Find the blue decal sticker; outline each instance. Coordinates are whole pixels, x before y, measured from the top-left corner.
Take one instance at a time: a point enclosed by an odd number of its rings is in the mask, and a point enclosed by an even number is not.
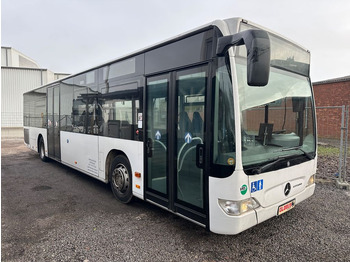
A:
[[[255,181],[251,183],[251,193],[253,193],[257,191],[259,191],[263,189],[263,179],[260,180],[256,181]]]
[[[188,144],[192,142],[192,137],[191,133],[188,132],[186,133],[184,138],[186,143]]]
[[[155,136],[156,139],[159,140],[161,139],[161,134],[159,130],[157,130]]]

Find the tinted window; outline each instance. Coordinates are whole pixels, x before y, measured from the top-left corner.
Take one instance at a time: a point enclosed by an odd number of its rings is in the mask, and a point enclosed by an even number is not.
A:
[[[142,140],[142,92],[143,78],[134,76],[143,71],[143,55],[139,55],[134,58],[120,62],[111,65],[114,76],[113,80],[108,78],[110,66],[106,66],[63,80],[60,84],[60,130],[64,131],[129,139]],[[46,127],[47,118],[46,113],[46,87],[24,94],[24,126]],[[128,78],[122,74],[131,73]],[[49,120],[53,122],[52,116]],[[52,103],[50,109],[52,112]],[[54,109],[58,112],[58,108]],[[132,61],[136,62],[134,65]]]
[[[209,30],[170,44],[163,46],[151,51],[147,52],[145,56],[145,70],[146,74],[162,71],[182,66],[196,63],[210,59],[212,56],[212,43],[213,31]]]
[[[101,113],[99,133],[104,136],[128,139],[142,140],[142,126],[138,127],[138,119],[140,115],[142,120],[142,89],[137,89],[137,82],[113,87],[109,89],[115,91],[101,96],[98,101],[98,105]]]
[[[116,62],[110,65],[109,64],[109,69],[106,76],[105,72],[102,74],[108,79],[109,83],[112,83],[113,81],[132,77],[144,74],[144,54],[142,54],[120,61]]]
[[[86,100],[87,106],[87,110],[86,129],[88,134],[92,134],[97,135],[99,132],[101,113],[101,111],[99,105],[98,92],[94,92],[93,90],[89,89],[88,88],[88,92]]]
[[[73,129],[72,123],[73,123],[72,115],[73,101],[73,94],[74,94],[73,90],[74,90],[72,85],[64,84],[66,83],[61,83],[60,86],[61,90],[60,109],[60,114],[61,114],[60,118],[61,130],[64,131],[72,131]]]
[[[126,75],[132,74],[136,72],[136,60],[135,58],[131,58],[129,59],[115,63],[111,65],[110,66],[109,75],[109,79]]]
[[[72,130],[73,132],[82,133],[86,133],[87,129],[86,130],[87,116],[87,89],[86,87],[74,86],[73,88],[72,119]]]
[[[24,94],[24,102],[23,106],[24,106],[23,110],[24,114],[24,126],[41,127],[41,128],[46,127],[46,88],[44,87],[39,89],[38,89],[28,93]]]
[[[72,78],[73,84],[76,86],[84,86],[88,87],[92,90],[94,91],[98,91],[98,83],[99,69],[96,69],[89,72],[76,76]]]

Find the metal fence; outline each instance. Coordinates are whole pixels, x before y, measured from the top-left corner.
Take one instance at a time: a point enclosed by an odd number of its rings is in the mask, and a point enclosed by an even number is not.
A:
[[[1,127],[8,127],[12,128],[17,127],[23,127],[23,113],[21,112],[1,112]]]
[[[318,134],[319,141],[323,142],[328,143],[334,144],[338,146],[340,141],[341,125],[341,117],[343,110],[343,106],[321,106],[317,107],[316,106]]]
[[[349,106],[350,108],[349,104],[347,107],[343,106],[342,108],[341,133],[340,144],[339,165],[339,169],[337,182],[337,186],[343,188],[343,187],[349,189],[349,184],[347,181],[347,155],[349,148],[348,150],[349,128]]]
[[[329,167],[329,169],[335,170],[334,175],[338,187],[349,189],[349,179],[346,174],[349,173],[348,168],[347,162],[349,161],[348,157],[349,147],[349,117],[350,105],[344,105],[342,106],[322,106],[316,107],[317,118],[318,132],[318,140],[320,144],[328,145],[339,149],[338,167]],[[332,164],[335,165],[332,161],[327,162]]]

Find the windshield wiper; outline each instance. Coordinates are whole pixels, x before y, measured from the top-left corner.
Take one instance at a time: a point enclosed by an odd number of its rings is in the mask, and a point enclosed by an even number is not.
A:
[[[275,158],[271,160],[273,162],[270,162],[260,167],[255,168],[253,171],[254,174],[259,174],[263,172],[279,162],[286,159],[287,158],[291,157],[293,155],[289,155],[287,156],[282,156]],[[300,147],[292,147],[290,148],[286,148],[281,150],[283,151],[300,150],[307,158],[311,160],[314,159],[314,156],[307,152],[303,149]]]
[[[281,161],[287,159],[284,157],[279,157],[275,158],[275,160],[262,166],[255,169],[253,171],[254,174],[259,174],[266,170],[272,166],[276,164]]]
[[[307,152],[299,146],[300,147],[294,147],[282,149],[282,151],[288,151],[295,150],[299,150],[304,153],[302,154],[304,155],[310,160],[314,159],[314,156]]]

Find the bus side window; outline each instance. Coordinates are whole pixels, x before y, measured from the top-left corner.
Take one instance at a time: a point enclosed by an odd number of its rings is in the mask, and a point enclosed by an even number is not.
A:
[[[132,101],[127,99],[113,99],[109,100],[105,99],[103,106],[103,111],[102,115],[103,121],[103,131],[102,135],[112,137],[127,139],[133,139],[133,124],[132,126],[133,118],[132,114],[133,110],[132,105]]]
[[[90,134],[98,135],[99,131],[100,122],[99,120],[101,116],[101,112],[99,109],[97,95],[96,93],[96,96],[89,97],[91,96],[89,94],[88,105],[87,124],[87,133]]]
[[[142,122],[142,101],[140,101],[140,96],[142,96],[142,89],[138,90],[138,82],[133,82],[127,84],[111,86],[108,94],[102,94],[102,98],[100,99],[101,115],[101,121],[99,134],[105,136],[118,138],[132,140],[142,140],[142,126],[138,129],[138,119],[140,115]]]
[[[72,111],[72,124],[73,132],[82,133],[86,133],[86,125],[87,117],[86,106],[86,102],[87,88],[84,87],[74,86],[74,93]]]

